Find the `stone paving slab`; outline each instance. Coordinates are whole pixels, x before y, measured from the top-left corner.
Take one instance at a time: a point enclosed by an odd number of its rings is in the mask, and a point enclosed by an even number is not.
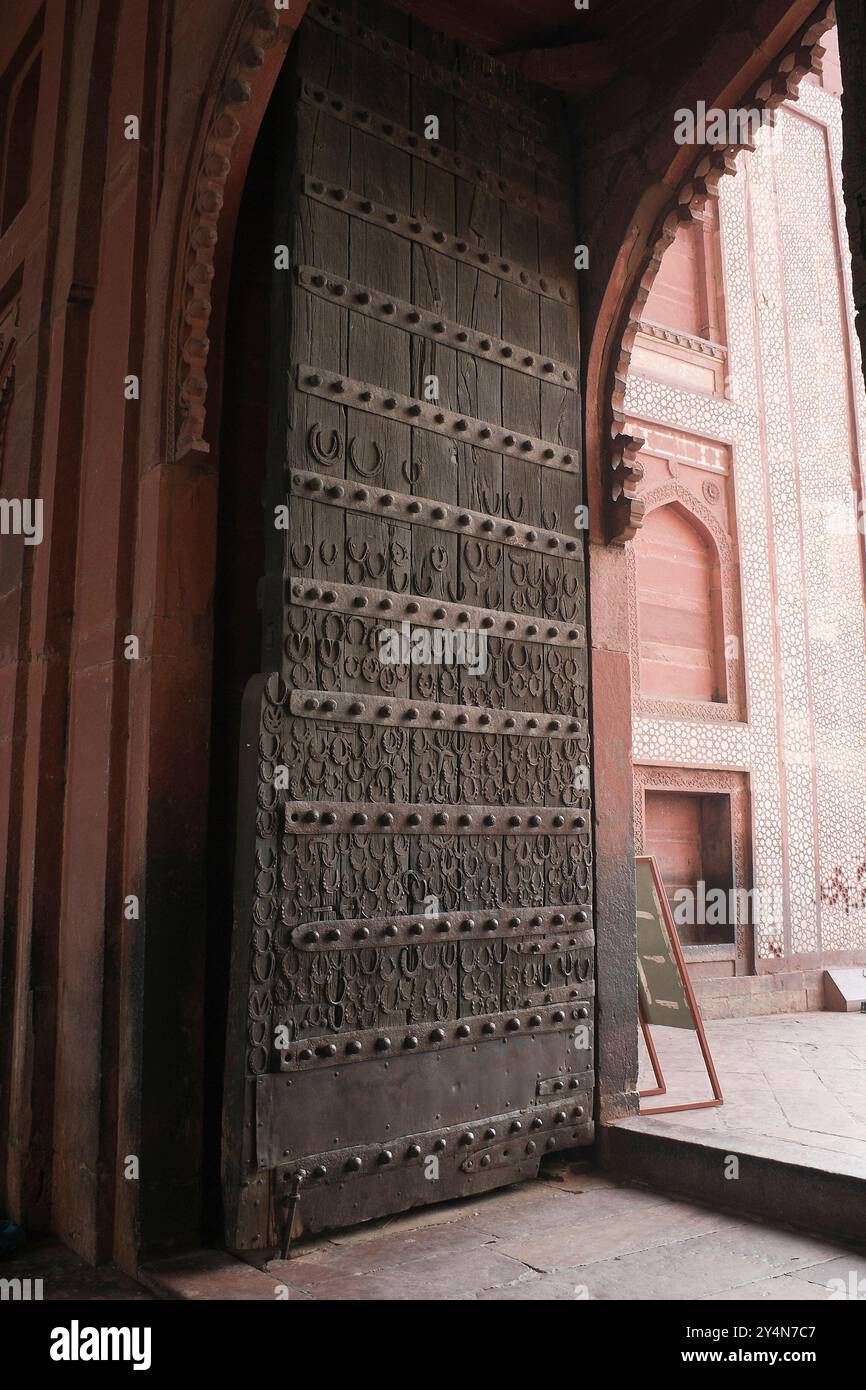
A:
[[[502,1212],[492,1203],[479,1214],[479,1222],[488,1233],[489,1238],[507,1242],[524,1240],[529,1236],[543,1242],[557,1239],[561,1233],[581,1229],[584,1223],[595,1223],[620,1216],[622,1212],[621,1188],[574,1190],[582,1199],[576,1208],[566,1195],[555,1205],[546,1204],[536,1211],[533,1204],[525,1204],[522,1209]],[[657,1193],[637,1188],[630,1188],[629,1220],[654,1219],[659,1215],[659,1204],[668,1204],[668,1198]]]
[[[443,1226],[422,1228],[404,1232],[398,1230],[380,1234],[377,1239],[347,1246],[337,1246],[305,1256],[301,1246],[296,1256],[286,1261],[272,1260],[267,1267],[269,1273],[296,1286],[314,1290],[320,1285],[348,1275],[354,1276],[360,1271],[387,1275],[397,1267],[404,1267],[420,1261],[454,1260],[457,1256],[469,1258],[474,1251],[489,1244],[490,1237],[471,1215]]]
[[[141,1268],[140,1278],[161,1299],[196,1301],[275,1301],[280,1295],[278,1278],[224,1252],[205,1249],[151,1264]],[[307,1296],[297,1289],[291,1296],[296,1300]]]
[[[746,1134],[770,1140],[780,1154],[788,1143],[792,1154],[821,1165],[820,1152],[846,1154],[861,1162],[866,1154],[866,1015],[825,1012],[706,1021],[706,1033],[726,1102],[719,1108],[680,1112],[658,1117],[724,1138]],[[677,1029],[653,1030],[670,1095],[646,1100],[648,1106],[701,1098],[706,1094],[706,1079],[695,1075],[693,1063],[694,1040]],[[640,1085],[650,1085],[648,1061],[644,1055]]]
[[[807,1282],[801,1275],[783,1275],[712,1294],[700,1301],[821,1301],[831,1300],[831,1291],[815,1283]]]
[[[866,1184],[866,1159],[848,1143],[832,1144],[821,1134],[814,1135],[815,1143],[809,1142],[813,1136],[806,1130],[791,1138],[790,1131],[765,1129],[749,1130],[746,1126],[714,1129],[685,1123],[690,1117],[679,1112],[667,1115],[641,1116],[618,1122],[616,1128],[705,1146],[717,1153],[719,1165],[724,1164],[728,1155],[746,1156],[814,1171],[818,1182],[822,1173],[831,1173],[850,1178],[857,1184]],[[857,1200],[864,1200],[862,1188]]]
[[[563,1181],[534,1181],[478,1199],[448,1204],[445,1221],[432,1225],[406,1213],[368,1239],[354,1239],[355,1232],[344,1232],[287,1262],[272,1261],[267,1272],[307,1297],[329,1301],[506,1301],[739,1298],[793,1298],[820,1301],[829,1297],[827,1279],[858,1270],[866,1254],[848,1251],[838,1244],[729,1215],[616,1182],[600,1172],[561,1159],[546,1171]]]
[[[579,1289],[574,1283],[560,1278],[540,1275],[531,1275],[517,1283],[502,1287],[485,1290],[466,1297],[483,1301],[575,1301],[579,1294]]]
[[[830,1279],[841,1279],[848,1282],[852,1274],[863,1286],[861,1292],[866,1302],[866,1251],[860,1251],[850,1251],[819,1267],[815,1266],[803,1271],[800,1277],[806,1280],[823,1283]]]
[[[314,1295],[319,1299],[335,1300],[350,1299],[397,1301],[444,1301],[476,1294],[480,1290],[511,1285],[529,1272],[520,1262],[498,1253],[493,1243],[484,1247],[461,1251],[459,1259],[450,1254],[412,1261],[387,1271],[375,1271],[350,1275],[318,1285]]]
[[[563,1222],[557,1229],[540,1235],[534,1231],[506,1241],[501,1247],[503,1251],[538,1271],[551,1273],[580,1264],[594,1263],[625,1254],[645,1251],[659,1245],[670,1246],[678,1241],[716,1231],[725,1219],[713,1213],[681,1204],[653,1203],[634,1210],[630,1203],[624,1208],[620,1199],[618,1213],[597,1219],[598,1213],[594,1210],[588,1223]]]
[[[731,1243],[719,1238],[719,1232],[671,1244],[661,1244],[646,1250],[558,1271],[560,1278],[573,1281],[576,1288],[584,1285],[591,1300],[700,1300],[725,1291],[735,1291],[777,1273],[787,1273],[798,1265],[797,1251],[766,1250],[762,1238],[753,1236],[749,1242]],[[816,1299],[822,1296],[816,1286]]]

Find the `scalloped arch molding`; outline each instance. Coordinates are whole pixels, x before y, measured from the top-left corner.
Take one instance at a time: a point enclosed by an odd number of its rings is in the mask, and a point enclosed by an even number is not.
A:
[[[227,191],[231,178],[235,203],[238,198],[254,140],[288,45],[306,10],[308,0],[293,0],[289,11],[279,10],[261,0],[243,0],[227,40],[227,53],[220,67],[215,98],[205,122],[205,133],[187,210],[180,298],[180,332],[178,345],[176,459],[194,451],[208,453],[210,446],[205,438],[209,376],[212,366],[209,330],[214,312],[215,257],[219,239],[233,230],[226,218]],[[236,161],[236,152],[242,132],[246,137],[243,161]],[[227,284],[219,286],[220,294],[227,295]]]
[[[627,375],[642,312],[664,256],[683,224],[693,221],[701,212],[709,198],[717,195],[720,178],[736,172],[735,157],[741,150],[752,146],[740,144],[714,148],[700,157],[658,221],[640,265],[630,281],[637,286],[625,316],[625,327],[619,337],[619,349],[613,353],[605,387],[608,412],[610,442],[606,460],[602,459],[605,489],[604,506],[608,514],[606,532],[609,543],[623,544],[634,537],[646,514],[646,498],[636,495],[645,472],[638,457],[645,441],[628,433],[624,405]],[[820,40],[835,23],[835,0],[822,0],[785,52],[777,58],[770,73],[750,92],[740,99],[739,105],[772,113],[784,102],[795,98],[803,77],[812,71],[821,53]]]

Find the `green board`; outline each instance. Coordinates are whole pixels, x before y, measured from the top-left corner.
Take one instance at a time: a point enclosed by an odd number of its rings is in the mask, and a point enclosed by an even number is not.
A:
[[[675,930],[657,894],[650,863],[636,862],[636,913],[639,995],[646,1022],[653,1025],[694,1029],[695,1023],[687,998],[677,959],[670,941],[669,930]]]

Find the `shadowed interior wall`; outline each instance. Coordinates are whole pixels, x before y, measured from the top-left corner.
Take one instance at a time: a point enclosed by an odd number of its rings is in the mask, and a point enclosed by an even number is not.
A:
[[[205,1067],[217,1083],[206,1088],[202,1151],[205,1231],[210,1239],[219,1240],[222,1230],[219,1160],[229,958],[232,920],[236,817],[226,811],[237,803],[242,696],[249,677],[260,669],[261,637],[260,587],[264,571],[264,526],[262,503],[268,432],[268,383],[270,368],[270,281],[274,236],[274,178],[280,129],[272,112],[268,114],[259,133],[244,189],[234,247],[226,329],[217,532],[217,567],[214,600],[214,671],[208,833],[208,921],[205,1032]]]

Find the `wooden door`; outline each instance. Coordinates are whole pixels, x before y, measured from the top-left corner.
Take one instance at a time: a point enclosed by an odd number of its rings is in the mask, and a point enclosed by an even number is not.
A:
[[[531,1176],[546,1152],[589,1143],[593,1132],[593,958],[585,604],[577,317],[567,119],[556,98],[530,91],[497,65],[386,7],[311,4],[276,94],[283,153],[275,239],[271,437],[265,512],[270,559],[263,589],[266,672],[248,688],[245,715],[224,1164],[229,1244],[237,1248],[279,1245],[292,1186],[300,1196],[295,1229],[317,1230]]]

